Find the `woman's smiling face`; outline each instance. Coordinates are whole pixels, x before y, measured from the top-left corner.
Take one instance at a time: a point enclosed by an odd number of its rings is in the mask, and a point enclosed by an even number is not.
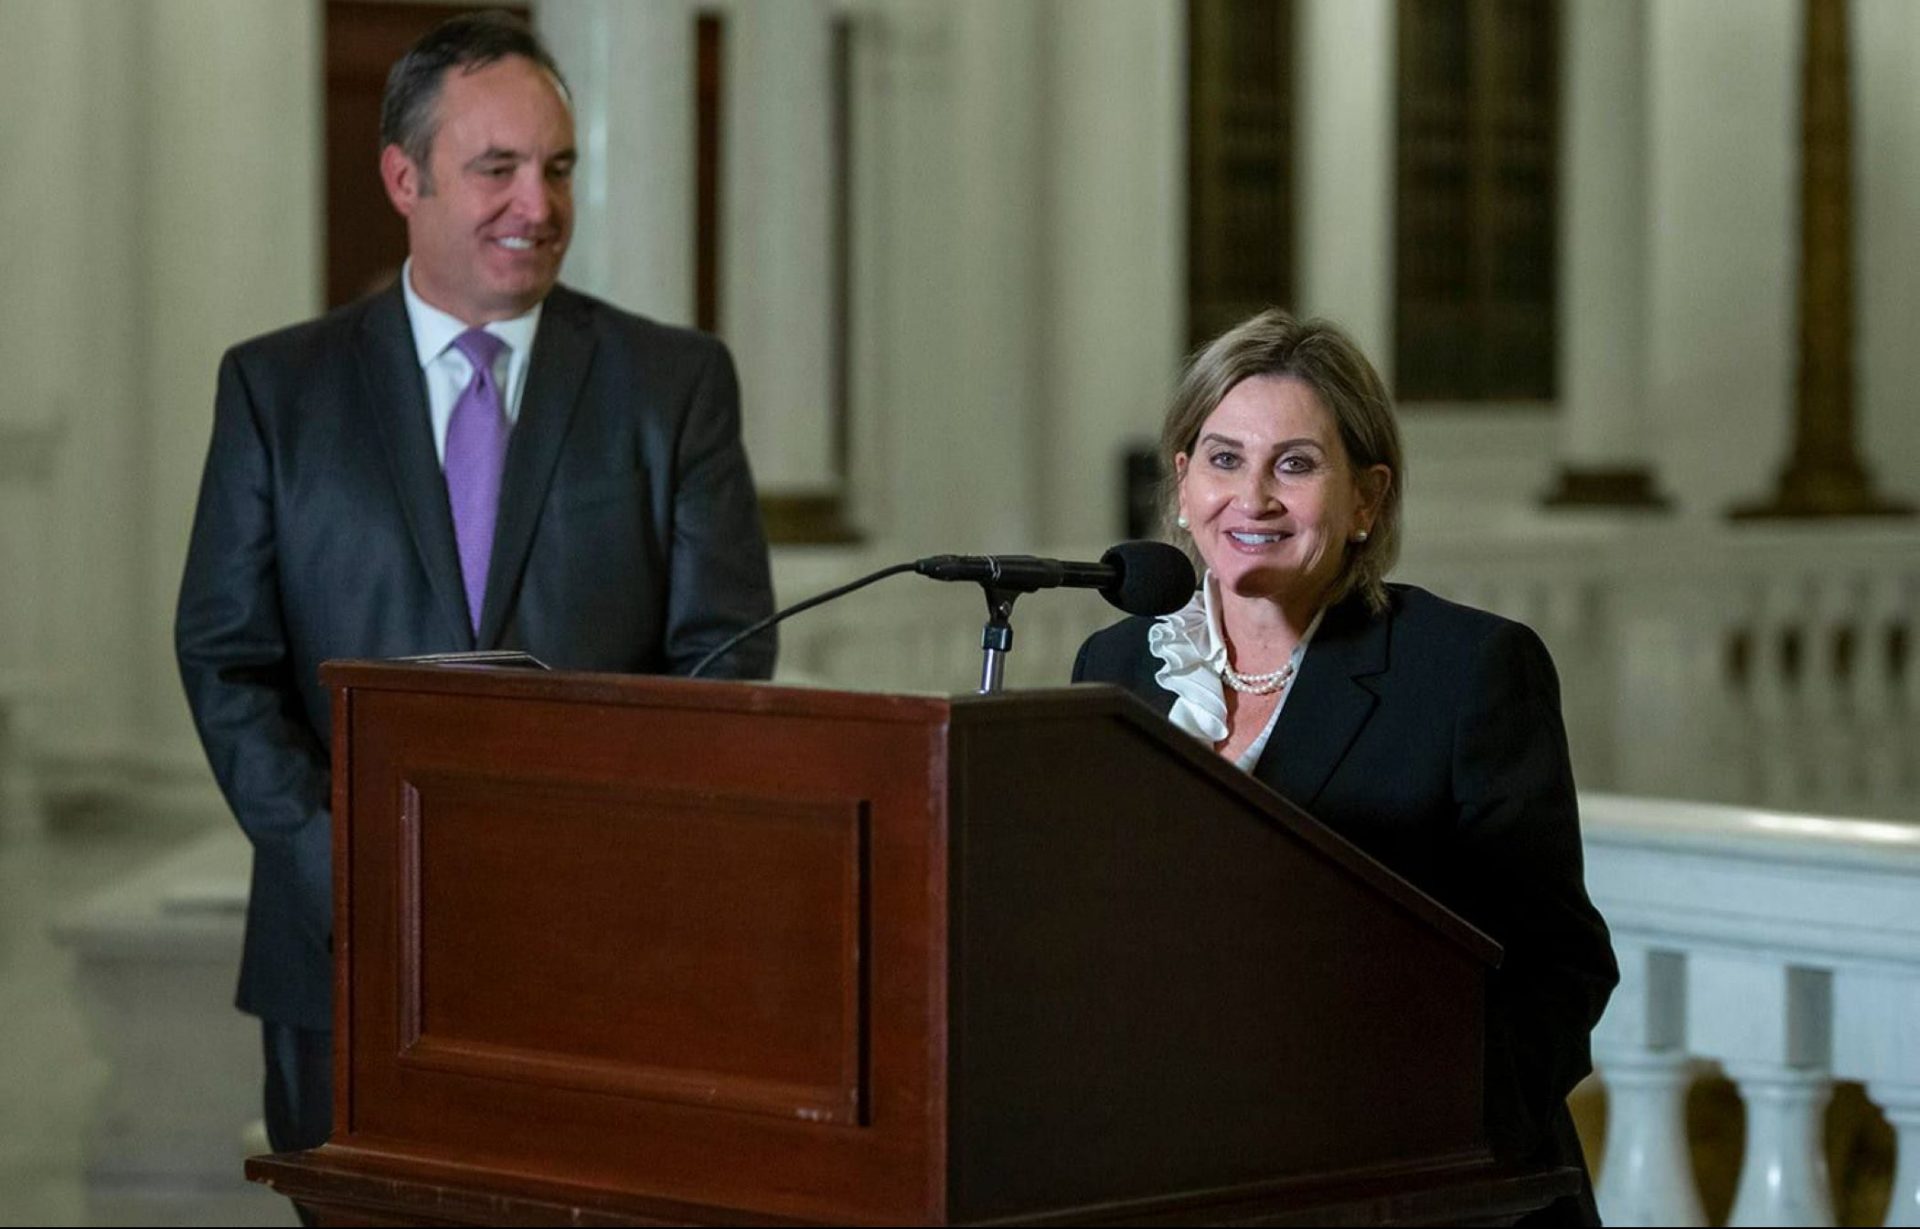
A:
[[[1318,607],[1342,572],[1351,539],[1370,528],[1392,474],[1385,464],[1355,473],[1330,412],[1308,384],[1286,376],[1254,376],[1234,386],[1203,423],[1191,452],[1175,456],[1180,510],[1202,558],[1218,579],[1223,592],[1247,598],[1270,598],[1309,612]]]

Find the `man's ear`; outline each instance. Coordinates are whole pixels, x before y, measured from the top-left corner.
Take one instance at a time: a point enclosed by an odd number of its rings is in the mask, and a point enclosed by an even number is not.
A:
[[[388,197],[394,208],[403,218],[411,217],[419,199],[423,194],[423,170],[398,144],[388,144],[381,150],[380,161],[381,177]]]

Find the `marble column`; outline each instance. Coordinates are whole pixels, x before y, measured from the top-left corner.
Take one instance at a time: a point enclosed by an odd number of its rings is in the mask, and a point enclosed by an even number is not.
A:
[[[1559,318],[1561,322],[1560,415],[1560,475],[1544,503],[1555,508],[1662,508],[1667,504],[1654,485],[1646,409],[1648,212],[1646,193],[1646,8],[1617,0],[1570,0],[1563,10],[1564,106],[1561,135]]]
[[[1853,185],[1848,18],[1848,0],[1803,0],[1804,30],[1800,207],[1799,330],[1793,449],[1772,499],[1735,509],[1737,518],[1791,518],[1912,514],[1913,508],[1877,496],[1857,446],[1854,401]]]
[[[41,594],[50,687],[36,759],[50,791],[137,795],[142,807],[218,808],[181,694],[170,637],[174,602],[208,434],[217,363],[227,345],[312,314],[319,306],[320,14],[316,7],[231,0],[158,0],[136,6],[97,0],[10,6],[0,91],[19,101],[7,111],[29,117],[10,129],[23,140],[52,142],[50,156],[15,159],[34,173],[8,178],[3,196],[26,201],[33,223],[8,228],[30,239],[7,296],[35,319],[31,334],[6,333],[28,344],[15,367],[38,415],[58,425],[62,443],[49,477],[46,547],[53,562]]]
[[[35,414],[40,421],[12,421],[0,416],[0,842],[12,835],[33,835],[43,829],[45,812],[35,764],[35,721],[48,698],[54,681],[48,665],[48,625],[54,612],[47,608],[46,595],[55,564],[48,549],[53,465],[65,424],[57,419]]]
[[[124,425],[138,439],[145,506],[135,533],[143,588],[130,629],[140,653],[140,672],[133,681],[146,749],[204,772],[204,760],[184,702],[172,645],[173,614],[209,436],[218,364],[225,350],[245,338],[309,318],[322,307],[322,12],[313,5],[261,5],[250,0],[155,0],[144,52],[150,89],[145,118],[140,316],[143,343],[133,402],[123,407]]]
[[[726,65],[723,73],[720,280],[720,329],[735,352],[743,390],[743,427],[771,537],[777,542],[814,543],[850,540],[842,500],[844,476],[838,436],[846,409],[836,375],[839,293],[836,212],[844,183],[835,182],[834,5],[825,0],[736,0],[727,11]]]
[[[1032,443],[1044,405],[1038,377],[1043,253],[1036,188],[1044,166],[1036,116],[1044,112],[1039,50],[1048,9],[1022,0],[899,0],[871,9],[855,101],[859,174],[854,187],[861,218],[854,235],[854,472],[862,477],[851,493],[879,558],[945,551],[980,553],[1025,549],[1036,541],[1032,486],[1041,458]]]
[[[625,308],[672,324],[691,324],[694,300],[694,7],[690,0],[548,0],[535,6],[535,23],[571,86],[580,159],[575,175],[575,230],[564,274],[565,281]]]
[[[1312,103],[1298,110],[1296,265],[1298,311],[1332,318],[1345,327],[1392,387],[1393,381],[1393,296],[1395,140],[1395,6],[1392,0],[1301,0],[1295,7],[1300,80],[1297,97]]]
[[[1053,138],[1047,163],[1046,193],[1051,207],[1047,243],[1050,296],[1046,415],[1041,451],[1054,462],[1037,486],[1047,547],[1098,550],[1122,534],[1125,526],[1124,458],[1128,445],[1154,442],[1185,348],[1185,35],[1184,6],[1176,0],[1057,0],[1053,10],[1061,30],[1052,47]]]

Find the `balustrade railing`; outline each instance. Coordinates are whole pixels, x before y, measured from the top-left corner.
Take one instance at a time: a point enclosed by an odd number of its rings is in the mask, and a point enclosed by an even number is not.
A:
[[[1582,798],[1588,885],[1614,933],[1624,979],[1595,1035],[1596,1064],[1609,1097],[1605,1149],[1597,1189],[1603,1220],[1610,1225],[1701,1225],[1706,1223],[1690,1164],[1685,1112],[1686,1090],[1703,1062],[1716,1064],[1738,1088],[1746,1110],[1745,1148],[1729,1223],[1737,1225],[1832,1225],[1835,1217],[1822,1143],[1824,1111],[1835,1080],[1859,1081],[1896,1131],[1897,1159],[1886,1225],[1920,1225],[1920,824],[1846,819],[1589,793]]]
[[[1636,794],[1851,814],[1920,818],[1920,532],[1902,528],[1801,530],[1669,525],[1629,531],[1550,530],[1412,543],[1395,577],[1522,620],[1539,631],[1555,655],[1578,779],[1586,787]],[[782,678],[858,689],[965,690],[977,680],[983,604],[970,588],[902,576],[783,625]],[[1082,638],[1119,616],[1089,592],[1028,596],[1015,610],[1009,686],[1063,684]],[[809,596],[881,562],[859,555],[827,552],[783,555],[775,566],[783,601]],[[1098,547],[1037,552],[1097,558]]]
[[[1920,534],[1908,528],[1864,526],[1845,530],[1680,525],[1611,534],[1537,535],[1437,544],[1411,551],[1399,574],[1444,594],[1524,620],[1542,633],[1560,665],[1570,737],[1582,783],[1623,792],[1840,813],[1920,817]]]

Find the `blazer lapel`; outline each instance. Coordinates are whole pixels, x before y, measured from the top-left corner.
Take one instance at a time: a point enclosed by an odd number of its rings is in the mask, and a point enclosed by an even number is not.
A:
[[[1169,717],[1176,698],[1174,693],[1159,685],[1157,675],[1162,663],[1143,645],[1135,667],[1135,678],[1129,690],[1137,697],[1142,699],[1163,717]]]
[[[1373,616],[1357,595],[1329,609],[1307,650],[1301,670],[1253,774],[1302,808],[1310,809],[1379,701],[1362,679],[1384,672],[1388,667],[1389,615]]]
[[[435,450],[422,372],[414,346],[402,290],[397,286],[371,300],[363,317],[356,344],[364,391],[357,410],[373,420],[371,433],[379,438],[404,510],[405,518],[437,608],[455,645],[471,646],[473,634],[468,615],[454,530],[443,475]]]
[[[585,302],[557,285],[547,298],[534,343],[518,417],[509,442],[478,642],[481,648],[494,648],[506,624],[557,460],[589,368],[593,350]]]

